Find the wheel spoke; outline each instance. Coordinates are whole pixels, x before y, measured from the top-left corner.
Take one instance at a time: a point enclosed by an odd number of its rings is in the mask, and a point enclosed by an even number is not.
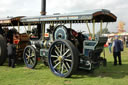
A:
[[[28,52],[30,56],[31,54],[31,49],[29,47]]]
[[[61,72],[61,69],[62,65],[61,64],[63,63],[60,63],[58,67],[59,72]]]
[[[64,68],[64,62],[61,67],[62,67],[61,72],[62,75]]]
[[[65,45],[63,45],[63,54],[65,51]]]
[[[55,53],[57,54],[58,57],[60,55],[58,53],[55,49]]]
[[[33,50],[30,49],[30,57],[33,56]]]
[[[28,62],[28,57],[26,57],[25,58]]]
[[[66,61],[66,64],[70,70],[70,66]]]
[[[32,50],[31,57],[35,56],[35,54]]]
[[[71,56],[71,52],[70,54],[65,57],[70,57]]]
[[[33,66],[34,62],[34,59],[32,59],[36,57],[35,56],[34,52],[31,53],[31,49],[29,48],[27,51],[27,53],[25,53],[27,61],[28,64],[32,64]]]
[[[28,64],[30,64],[30,58],[28,58],[27,61]]]
[[[35,57],[30,58],[34,61],[33,62],[35,61]]]
[[[26,53],[25,52],[26,57],[28,57],[30,56]]]
[[[61,43],[60,52],[60,54],[61,56],[63,51],[62,50],[63,48]]]
[[[58,47],[55,45],[55,49],[56,48],[58,52],[60,52]]]
[[[29,50],[28,48],[26,52],[26,54],[27,52],[29,56],[30,55]]]
[[[31,58],[30,60],[30,64],[34,65],[32,64],[34,64]]]
[[[72,60],[68,59],[63,59],[66,61],[72,62]]]
[[[57,58],[59,57],[55,55],[51,55],[51,57]]]
[[[64,63],[63,64],[64,66],[67,71],[68,71],[68,69]]]
[[[53,67],[55,68],[61,63],[59,62]]]
[[[57,59],[53,61],[55,63],[60,60]]]
[[[69,49],[62,55],[64,56],[71,50]]]

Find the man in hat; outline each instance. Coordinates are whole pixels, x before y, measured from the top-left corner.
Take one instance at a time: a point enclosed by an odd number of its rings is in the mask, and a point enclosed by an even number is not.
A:
[[[113,53],[114,61],[114,65],[117,65],[117,58],[118,56],[119,64],[120,65],[122,65],[121,58],[121,51],[123,51],[123,44],[121,40],[119,40],[119,36],[115,36],[115,39],[113,43]]]

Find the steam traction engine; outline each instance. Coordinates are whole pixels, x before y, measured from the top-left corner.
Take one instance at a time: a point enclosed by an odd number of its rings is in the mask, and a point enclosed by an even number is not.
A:
[[[41,57],[44,61],[44,63],[49,65],[49,67],[53,73],[54,74],[61,77],[69,77],[76,72],[78,68],[80,68],[88,70],[92,70],[99,66],[102,61],[106,61],[105,59],[100,56],[100,55],[103,50],[105,42],[106,44],[107,38],[105,37],[95,35],[95,23],[100,23],[101,35],[102,33],[102,24],[106,22],[115,22],[117,17],[108,10],[102,9],[101,10],[97,10],[87,11],[77,13],[61,15],[48,15],[32,17],[25,17],[21,19],[21,23],[22,22],[26,24],[32,24],[36,23],[37,27],[34,32],[34,29],[30,38],[30,44],[24,49],[23,58],[24,56],[24,61],[27,67],[32,69],[36,66],[37,62],[37,58]],[[75,31],[72,26],[74,24],[80,25],[83,24],[87,25],[87,28],[89,32],[89,35],[85,34],[84,33]],[[93,33],[91,33],[89,27],[88,23],[92,24],[93,29]],[[48,26],[49,24],[49,27],[46,31],[46,25]],[[89,37],[90,35],[91,39]],[[69,28],[68,26],[69,24]]]
[[[9,27],[13,27],[18,26],[18,30],[20,26],[24,26],[26,29],[26,26],[31,29],[32,25],[34,28],[30,31],[29,29],[27,33],[21,34],[18,31],[16,36],[15,34],[12,40],[13,40],[13,44],[16,45],[16,51],[17,57],[21,56],[23,52],[23,58],[25,63],[28,68],[34,69],[37,63],[37,59],[40,58],[42,59],[45,65],[48,65],[54,75],[62,77],[69,77],[76,72],[78,68],[89,70],[92,70],[98,67],[99,67],[100,63],[104,61],[105,63],[106,59],[100,56],[102,51],[103,51],[104,45],[106,43],[107,39],[106,37],[102,37],[102,24],[107,22],[106,26],[107,26],[109,22],[115,22],[117,18],[117,17],[108,10],[103,9],[86,11],[81,12],[77,13],[63,14],[62,16],[61,14],[55,15],[44,15],[46,14],[45,10],[46,6],[46,0],[42,0],[42,10],[41,14],[44,16],[26,17],[22,17],[24,16],[18,17],[14,17],[10,18],[0,19],[0,66],[1,64],[2,66],[6,59],[7,53],[7,48],[6,50],[7,45],[6,42],[7,40],[5,34],[6,36],[6,31],[7,30],[3,31],[3,28]],[[89,34],[85,34],[82,32],[78,32],[73,29],[75,26],[73,28],[74,23],[76,25],[82,25],[83,23],[83,30],[86,25],[88,30]],[[100,27],[101,33],[100,31],[100,36],[95,35],[95,23],[100,23]],[[92,26],[93,33],[90,32],[90,29],[88,23],[93,25]],[[49,26],[48,30],[45,26]],[[80,28],[75,28],[78,29]]]

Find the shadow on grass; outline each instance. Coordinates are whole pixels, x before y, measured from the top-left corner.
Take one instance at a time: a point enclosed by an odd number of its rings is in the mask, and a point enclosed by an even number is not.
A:
[[[47,69],[48,67],[49,66],[45,66],[41,61],[38,61],[37,64],[34,69],[35,70]],[[17,64],[17,68],[24,67],[26,67],[27,68],[24,62],[25,61],[18,61]]]
[[[16,68],[26,67],[27,68],[23,60],[16,60],[16,66],[15,64]],[[44,68],[48,68],[48,66],[46,66],[40,61],[38,61],[37,64],[34,69],[37,70]],[[1,66],[8,66],[8,59],[7,57],[6,62]]]
[[[25,65],[23,60],[16,60],[15,65],[16,67],[21,68],[19,67],[24,67]],[[1,66],[8,66],[8,58],[7,58],[3,65]]]
[[[123,61],[124,64],[120,66],[120,65],[115,66],[114,67],[113,62],[109,62],[107,63],[107,67],[105,67],[101,66],[100,68],[96,69],[93,71],[80,70],[79,69],[75,75],[71,76],[71,79],[78,79],[91,77],[92,78],[96,78],[97,77],[102,78],[109,77],[114,79],[118,79],[123,78],[126,76],[128,76],[128,65],[127,61]],[[49,69],[47,65],[46,67],[42,62],[38,62],[36,68],[35,66],[35,70]],[[19,62],[17,62],[16,68],[26,67],[23,61]],[[4,66],[8,66],[8,65],[7,61],[4,65]]]
[[[101,66],[100,68],[96,69],[93,71],[80,70],[77,72],[78,73],[71,77],[73,79],[78,79],[80,78],[93,77],[91,78],[96,77],[105,78],[106,77],[110,77],[114,79],[118,79],[123,78],[126,76],[128,76],[128,64],[119,65],[115,66],[114,67],[113,62],[108,62],[108,66],[107,67],[103,67]]]
[[[123,78],[126,76],[128,76],[128,64],[124,64],[120,66],[120,65],[115,66],[114,67],[113,62],[108,62],[107,65],[107,67],[104,67],[102,66],[98,68],[93,71],[90,71],[79,69],[75,75],[71,76],[71,79],[78,79],[91,77],[92,78],[96,78],[97,77],[102,78],[109,77],[114,79],[118,79]],[[49,67],[44,65],[42,62],[38,62],[36,67],[33,69],[36,70],[49,69]],[[24,65],[24,62],[20,62],[20,64],[19,62],[17,68],[23,67],[27,67]]]

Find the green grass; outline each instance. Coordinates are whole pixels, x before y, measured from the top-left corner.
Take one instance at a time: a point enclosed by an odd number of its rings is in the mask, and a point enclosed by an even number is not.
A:
[[[52,73],[49,68],[40,63],[38,64],[34,70],[29,69],[25,67],[25,66],[21,64],[22,65],[17,65],[15,69],[11,68],[8,67],[7,64],[4,64],[4,66],[0,66],[0,85],[128,85],[128,48],[125,48],[123,53],[122,51],[122,61],[123,65],[122,66],[116,65],[118,66],[113,66],[113,58],[112,54],[109,53],[107,48],[105,49],[106,53],[106,57],[108,62],[107,67],[104,67],[102,66],[94,71],[89,73],[84,71],[79,71],[77,75],[74,75],[70,78],[61,78],[54,75]]]

